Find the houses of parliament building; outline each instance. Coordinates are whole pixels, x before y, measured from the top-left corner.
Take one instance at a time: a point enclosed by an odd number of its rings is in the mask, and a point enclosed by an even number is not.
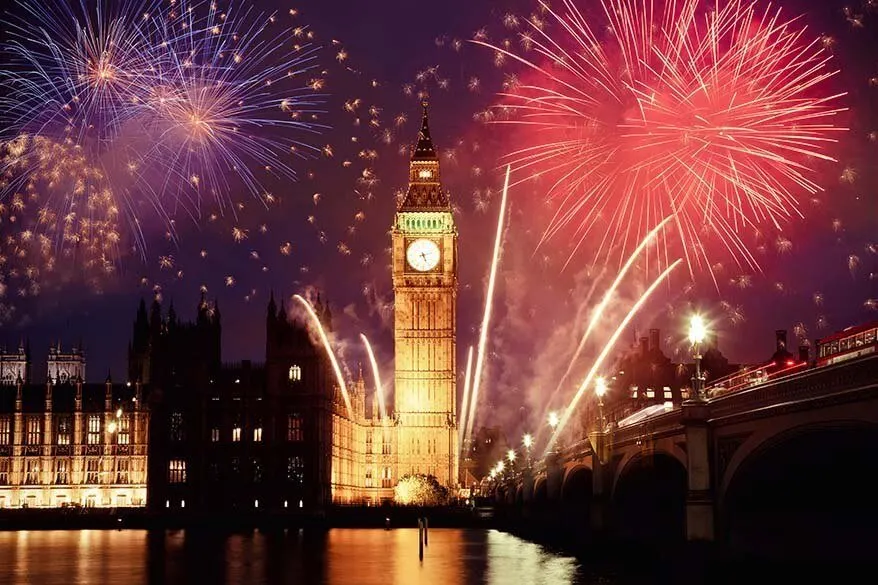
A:
[[[266,313],[265,363],[223,364],[221,356],[222,319],[218,303],[200,299],[194,322],[181,322],[172,303],[166,310],[158,300],[139,303],[129,347],[127,379],[123,383],[85,384],[85,355],[81,347],[65,353],[59,345],[50,349],[46,384],[31,384],[29,348],[0,352],[0,507],[53,507],[67,505],[105,507],[146,506],[157,513],[178,514],[298,510],[315,511],[332,504],[376,504],[393,499],[396,483],[407,474],[431,475],[448,488],[458,485],[459,459],[456,404],[456,356],[457,233],[448,196],[440,184],[439,159],[431,139],[425,103],[421,129],[411,158],[408,192],[398,204],[392,230],[392,276],[395,299],[394,326],[395,360],[394,404],[381,412],[375,393],[367,391],[361,367],[347,383],[349,408],[328,357],[307,317],[297,317],[272,295]],[[330,305],[319,296],[310,301],[325,330],[333,330]]]

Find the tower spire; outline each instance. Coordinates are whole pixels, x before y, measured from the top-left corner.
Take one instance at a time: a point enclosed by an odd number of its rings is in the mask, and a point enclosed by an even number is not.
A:
[[[430,134],[428,118],[428,102],[423,100],[422,104],[423,110],[422,121],[422,125],[418,135],[418,140],[412,156],[412,161],[423,160],[435,160],[438,158],[436,154],[435,148],[432,142]]]
[[[450,211],[450,204],[447,193],[442,190],[440,176],[440,162],[430,134],[427,102],[422,102],[423,114],[422,125],[418,135],[418,139],[411,157],[409,173],[409,187],[407,193],[398,206],[398,211],[421,212]]]

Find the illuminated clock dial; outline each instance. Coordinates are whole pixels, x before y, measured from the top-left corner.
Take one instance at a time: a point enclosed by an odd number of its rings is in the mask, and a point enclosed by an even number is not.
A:
[[[434,241],[426,239],[418,239],[410,244],[407,249],[406,258],[410,266],[417,271],[427,271],[431,270],[438,265],[440,258],[440,249]]]

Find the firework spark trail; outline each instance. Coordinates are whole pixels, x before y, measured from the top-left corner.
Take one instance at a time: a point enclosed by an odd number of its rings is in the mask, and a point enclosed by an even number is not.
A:
[[[305,298],[298,294],[296,294],[292,297],[301,304],[305,309],[310,317],[316,328],[329,358],[342,394],[347,410],[349,416],[352,420],[354,416],[349,394],[344,379],[344,377],[332,347],[319,318],[316,314],[311,304]]]
[[[578,389],[574,397],[566,409],[551,437],[546,447],[544,457],[549,453],[571,417],[584,393],[590,386],[593,378],[616,343],[618,339],[631,320],[655,290],[683,260],[678,258],[660,274],[634,304],[612,335],[594,362],[586,377]]]
[[[672,216],[668,216],[652,229],[631,254],[600,302],[593,312],[591,318],[578,346],[575,351],[565,372],[559,381],[548,402],[546,408],[549,408],[573,369],[592,331],[602,317],[605,309],[612,299],[615,292],[641,252],[650,244],[660,231],[670,220]],[[539,419],[544,420],[545,413]]]
[[[365,334],[361,333],[360,336],[366,348],[373,374],[375,386],[375,391],[377,395],[381,421],[385,423],[387,414],[386,409],[384,391],[383,387],[381,383],[378,365],[370,343]]]
[[[470,346],[468,350],[463,393],[459,424],[459,444],[461,450],[465,449],[464,440],[467,421],[467,411],[469,403],[471,388],[472,360],[473,360],[473,346]]]
[[[485,303],[485,309],[480,332],[476,362],[472,385],[469,409],[467,420],[465,437],[467,440],[471,437],[479,395],[479,391],[483,367],[485,359],[485,353],[493,303],[493,295],[496,279],[496,274],[500,256],[506,211],[507,199],[511,166],[507,165],[502,193],[496,233]]]
[[[827,81],[838,73],[829,68],[830,56],[820,43],[781,18],[779,11],[760,12],[747,0],[724,0],[708,8],[703,0],[668,0],[659,4],[640,0],[601,0],[607,27],[586,17],[572,0],[565,0],[558,12],[541,2],[556,27],[530,22],[529,43],[537,57],[525,58],[508,49],[478,39],[471,41],[519,64],[532,76],[500,94],[505,101],[493,123],[516,125],[527,130],[526,144],[505,155],[516,169],[548,176],[552,182],[547,197],[559,202],[541,245],[569,226],[573,232],[573,250],[567,263],[589,239],[597,260],[624,259],[630,247],[660,218],[673,213],[677,229],[663,236],[663,247],[653,253],[658,267],[667,265],[670,257],[684,256],[691,275],[700,266],[712,271],[710,257],[722,251],[739,264],[758,270],[759,264],[740,233],[780,228],[799,213],[799,195],[822,190],[812,177],[811,159],[832,161],[826,149],[844,129],[833,122],[844,109],[835,104],[844,94],[827,91]],[[671,238],[681,246],[680,253],[670,250]]]

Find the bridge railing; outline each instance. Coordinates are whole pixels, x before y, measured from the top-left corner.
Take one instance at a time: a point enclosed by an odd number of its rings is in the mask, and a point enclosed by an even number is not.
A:
[[[802,372],[710,399],[711,417],[716,418],[733,415],[746,410],[836,394],[860,387],[878,384],[878,354],[834,365],[818,367]]]

